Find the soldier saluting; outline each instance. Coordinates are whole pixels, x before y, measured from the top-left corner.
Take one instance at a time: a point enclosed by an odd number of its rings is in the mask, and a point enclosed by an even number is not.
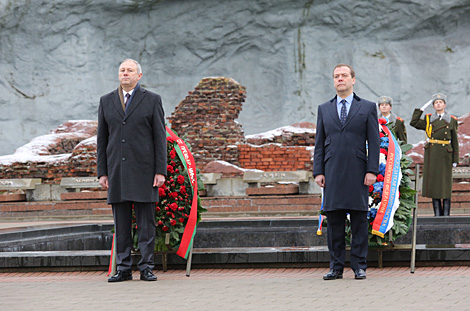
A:
[[[403,141],[406,145],[407,141],[407,137],[406,128],[404,122],[404,120],[391,111],[392,109],[392,98],[387,96],[381,96],[378,100],[378,107],[381,113],[378,118],[387,118],[388,123],[392,122],[392,129],[396,136],[398,140]]]
[[[410,125],[418,129],[425,130],[426,134],[426,141],[425,145],[422,195],[433,199],[433,207],[435,216],[449,216],[450,212],[452,187],[452,167],[456,167],[459,160],[458,127],[457,118],[449,114],[446,110],[446,105],[447,99],[445,95],[439,93],[432,96],[432,99],[419,109],[415,109]],[[424,119],[421,119],[422,112],[432,103],[435,112],[431,114],[426,114]]]

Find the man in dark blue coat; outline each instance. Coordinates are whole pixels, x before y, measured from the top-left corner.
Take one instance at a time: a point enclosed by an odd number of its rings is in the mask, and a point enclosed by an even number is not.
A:
[[[355,83],[355,73],[351,66],[339,63],[333,70],[334,86],[336,90],[336,96],[329,101],[320,105],[318,109],[313,174],[318,185],[324,188],[323,209],[327,215],[327,238],[330,257],[330,272],[323,277],[324,280],[342,279],[345,262],[345,222],[348,213],[350,218],[352,238],[351,243],[351,258],[350,263],[356,279],[366,279],[368,244],[368,222],[367,217],[369,192],[367,187],[376,181],[376,176],[379,170],[379,161],[380,141],[376,107],[375,103],[360,98],[352,91]]]
[[[107,203],[112,205],[116,237],[116,253],[117,273],[109,278],[108,282],[120,282],[132,279],[132,260],[131,255],[132,241],[131,234],[132,206],[135,210],[139,242],[139,249],[142,257],[137,266],[141,274],[139,279],[147,281],[157,281],[156,277],[152,271],[154,267],[154,251],[156,227],[155,222],[155,205],[158,200],[158,188],[164,184],[167,170],[167,158],[166,135],[164,113],[160,95],[141,88],[138,82],[142,76],[141,66],[136,60],[128,59],[120,63],[119,72],[120,87],[114,91],[101,97],[98,116],[97,153],[97,168],[99,181],[102,187],[108,189]]]

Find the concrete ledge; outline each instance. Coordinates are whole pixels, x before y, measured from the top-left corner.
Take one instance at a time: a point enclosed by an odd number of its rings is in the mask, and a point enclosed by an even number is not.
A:
[[[310,177],[312,176],[312,172],[308,171],[282,171],[264,172],[246,171],[243,176],[243,180],[248,183],[261,183],[284,182],[308,182]]]
[[[281,195],[298,194],[299,192],[299,186],[295,185],[287,185],[283,186],[262,187],[252,188],[246,188],[246,194],[250,196],[263,195]]]
[[[0,190],[8,190],[17,189],[30,190],[35,189],[36,185],[40,184],[43,181],[39,178],[20,178],[18,179],[0,179]]]
[[[221,178],[222,174],[218,173],[202,173],[198,175],[200,175],[201,179],[205,185],[209,185],[207,184],[213,185],[217,183],[217,180]]]
[[[275,247],[241,248],[193,249],[192,267],[209,266],[213,267],[254,265],[273,266],[329,266],[329,254],[326,246],[319,246],[315,247]],[[59,268],[72,270],[93,268],[104,270],[108,267],[110,256],[110,250],[102,250],[88,251],[63,251],[41,252],[6,252],[0,253],[0,270],[25,269],[38,269],[46,271]],[[417,245],[416,256],[417,266],[424,266],[461,265],[470,263],[470,248],[428,248],[424,245]],[[383,266],[409,266],[411,254],[410,250],[383,250]],[[186,264],[185,260],[174,254],[168,254],[168,265],[181,266]],[[378,265],[378,252],[370,249],[367,264],[371,267]],[[161,269],[161,256],[155,255],[156,269]],[[349,252],[347,252],[346,261],[349,262]]]

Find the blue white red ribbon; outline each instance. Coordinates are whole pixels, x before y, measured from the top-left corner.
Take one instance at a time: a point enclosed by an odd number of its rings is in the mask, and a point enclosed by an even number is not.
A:
[[[319,215],[319,220],[317,232],[317,235],[322,235],[322,228],[323,218],[324,218],[322,214],[321,213],[323,209],[324,195],[324,189],[322,186],[321,191],[321,207]]]
[[[393,225],[393,221],[394,215],[399,206],[399,188],[402,177],[400,163],[402,152],[397,140],[386,125],[386,120],[380,122],[382,129],[389,138],[389,142],[387,159],[384,180],[382,199],[372,226],[372,233],[383,238],[386,232],[388,232]]]

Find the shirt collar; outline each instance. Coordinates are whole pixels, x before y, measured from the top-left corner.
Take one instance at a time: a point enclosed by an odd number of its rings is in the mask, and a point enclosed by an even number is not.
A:
[[[344,98],[345,99],[347,104],[350,105],[351,105],[354,95],[352,92],[348,97]],[[337,104],[339,105],[343,99],[342,97],[341,99],[341,97],[337,95]]]
[[[127,91],[123,90],[123,96],[125,97],[128,92],[131,97],[135,89],[130,90],[132,91],[126,92]]]

